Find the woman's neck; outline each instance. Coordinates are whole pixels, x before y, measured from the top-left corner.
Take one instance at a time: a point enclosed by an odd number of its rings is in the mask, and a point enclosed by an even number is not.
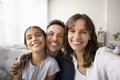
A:
[[[75,55],[77,62],[77,69],[84,75],[86,75],[86,68],[83,67],[84,62],[84,58],[83,57],[84,51],[79,51],[75,53]]]

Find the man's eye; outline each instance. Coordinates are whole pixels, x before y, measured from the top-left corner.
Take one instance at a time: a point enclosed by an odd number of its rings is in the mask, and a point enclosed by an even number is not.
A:
[[[58,34],[58,37],[64,37],[64,34]]]
[[[76,32],[73,30],[69,30],[69,32]]]
[[[46,35],[55,35],[53,33],[49,33]]]

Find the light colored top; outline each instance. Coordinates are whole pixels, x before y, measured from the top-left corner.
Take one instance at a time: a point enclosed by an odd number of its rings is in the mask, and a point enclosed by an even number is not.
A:
[[[60,71],[58,64],[55,59],[49,56],[47,56],[47,57],[40,65],[36,66],[34,66],[31,62],[30,60],[27,65],[26,65],[24,69],[22,69],[22,80],[46,80],[44,79],[48,76],[50,76],[58,72],[59,71]]]
[[[97,51],[93,65],[89,68],[87,70],[87,80],[120,80],[120,56],[115,54],[109,49],[106,47],[102,47],[97,50]]]
[[[109,49],[105,47],[102,47],[98,49],[96,53],[94,62],[92,63],[91,67],[87,68],[87,74],[86,75],[87,79],[85,80],[120,80],[120,56],[115,54]]]
[[[79,71],[77,67],[77,61],[74,55],[72,56],[73,58],[73,63],[75,67],[75,75],[74,80],[87,80],[87,77],[81,73]]]

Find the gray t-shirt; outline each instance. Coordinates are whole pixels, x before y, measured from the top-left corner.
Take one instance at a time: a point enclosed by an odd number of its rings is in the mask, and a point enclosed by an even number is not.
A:
[[[47,76],[50,76],[58,72],[59,71],[60,71],[58,64],[55,59],[49,56],[47,56],[47,57],[40,65],[36,66],[34,66],[31,62],[30,60],[28,63],[28,65],[27,63],[24,69],[22,69],[22,80],[45,80]]]

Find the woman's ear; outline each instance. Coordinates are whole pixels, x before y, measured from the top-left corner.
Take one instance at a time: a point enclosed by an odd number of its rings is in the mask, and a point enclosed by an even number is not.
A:
[[[89,40],[91,40],[91,36],[89,36]]]

